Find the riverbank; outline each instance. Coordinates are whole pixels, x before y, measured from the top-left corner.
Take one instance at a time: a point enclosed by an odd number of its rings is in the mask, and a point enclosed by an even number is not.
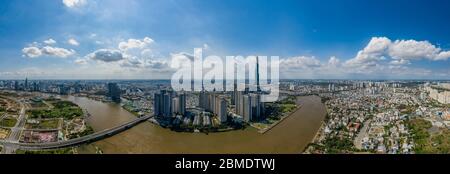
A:
[[[295,110],[290,113],[285,115],[286,116],[283,116],[278,120],[273,123],[269,126],[265,128],[261,129],[260,127],[254,125],[253,123],[249,125],[251,126],[256,129],[257,129],[259,133],[264,134],[268,131],[269,131],[280,123],[282,122],[288,117],[292,115],[300,109],[302,108],[302,105],[299,105]]]
[[[242,130],[237,130],[205,134],[203,133],[192,133],[176,132],[159,126],[149,122],[145,122],[119,134],[113,136],[90,144],[101,148],[105,154],[117,153],[121,154],[126,153],[149,154],[215,154],[219,153],[234,154],[246,153],[247,154],[264,154],[268,153],[283,154],[301,153],[314,137],[321,124],[325,116],[324,106],[316,96],[299,97],[302,101],[302,107],[296,112],[286,118],[264,134],[259,133],[256,129],[250,126]],[[110,128],[136,118],[135,116],[116,104],[104,103],[82,98],[72,97],[71,100],[88,110],[91,115],[89,122],[95,130],[101,130]],[[92,153],[93,151],[81,147],[77,149],[80,154],[85,153]]]

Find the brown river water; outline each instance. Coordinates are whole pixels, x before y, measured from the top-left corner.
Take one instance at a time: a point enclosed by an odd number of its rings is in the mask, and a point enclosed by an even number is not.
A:
[[[325,107],[321,102],[320,98],[316,96],[308,96],[304,97],[299,97],[299,102],[302,103],[302,108],[298,110],[273,128],[264,134],[258,133],[256,129],[249,127],[243,130],[239,130],[219,133],[182,133],[169,130],[148,122],[144,122],[130,129],[105,139],[93,143],[92,145],[99,147],[104,153],[118,153],[122,154],[127,153],[148,154],[186,154],[199,153],[214,154],[218,153],[223,154],[233,154],[237,153],[252,154],[282,154],[301,153],[314,137],[326,115]],[[136,117],[116,104],[105,103],[82,97],[75,97],[71,96],[66,98],[76,103],[88,111],[91,115],[88,121],[95,131],[99,131],[113,127],[136,118]],[[87,150],[86,146],[82,146],[77,150],[81,153],[92,153],[92,150]]]

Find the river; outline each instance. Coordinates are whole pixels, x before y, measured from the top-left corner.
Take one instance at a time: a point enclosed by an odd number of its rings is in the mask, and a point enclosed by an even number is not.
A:
[[[249,126],[246,129],[219,133],[211,133],[207,135],[203,133],[181,133],[162,128],[149,122],[142,123],[128,130],[108,138],[93,143],[92,145],[99,147],[104,153],[132,153],[143,154],[152,153],[163,154],[167,153],[174,154],[210,153],[231,154],[237,153],[256,154],[264,153],[275,154],[282,154],[301,153],[314,137],[326,115],[325,107],[321,102],[320,98],[316,96],[298,97],[298,101],[302,103],[302,108],[298,110],[269,131],[264,134],[257,133],[257,130]],[[106,103],[101,102],[82,97],[75,97],[71,96],[66,98],[77,104],[88,111],[91,115],[87,122],[93,127],[95,131],[99,131],[113,127],[136,118],[136,117],[116,104]],[[81,153],[92,153],[92,150],[88,150],[87,146],[82,146],[77,150]]]

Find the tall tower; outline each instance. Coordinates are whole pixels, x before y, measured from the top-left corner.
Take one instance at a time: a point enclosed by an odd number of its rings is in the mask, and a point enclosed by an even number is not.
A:
[[[261,92],[260,84],[259,79],[260,81],[259,76],[259,59],[260,58],[256,57],[256,74],[257,88],[257,92]]]
[[[24,90],[27,90],[28,88],[28,79],[26,77],[25,81]]]
[[[234,105],[236,104],[237,96],[236,98],[237,94],[237,82],[238,84],[237,79],[237,68],[236,63],[233,64],[234,70],[234,80],[232,97],[231,104]]]

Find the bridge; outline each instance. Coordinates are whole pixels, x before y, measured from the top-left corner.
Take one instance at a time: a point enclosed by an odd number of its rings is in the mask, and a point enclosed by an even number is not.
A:
[[[55,142],[39,143],[25,143],[15,142],[0,140],[0,144],[7,146],[16,148],[24,150],[35,150],[52,149],[68,147],[74,146],[87,143],[96,141],[116,134],[133,127],[144,121],[145,121],[152,117],[151,115],[147,115],[121,125],[108,129],[98,132],[85,136],[77,138],[64,141]]]

